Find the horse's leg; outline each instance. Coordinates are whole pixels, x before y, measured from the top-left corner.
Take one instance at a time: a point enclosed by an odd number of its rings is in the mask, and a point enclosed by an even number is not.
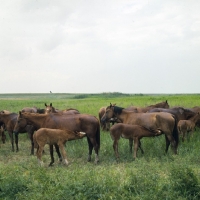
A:
[[[2,140],[3,144],[5,144],[6,136],[4,130],[2,133]]]
[[[185,132],[184,130],[182,133],[182,142],[184,142],[186,133]]]
[[[62,158],[58,144],[53,145],[55,146],[56,151],[59,158],[59,161],[62,162]]]
[[[87,136],[88,145],[89,149],[88,160],[89,163],[91,161],[91,157],[93,148],[93,146],[91,142],[89,137]]]
[[[50,166],[52,166],[54,162],[53,149],[53,145],[49,145],[50,153],[51,161],[49,165]]]
[[[16,148],[16,152],[20,151],[19,150],[18,145],[18,133],[16,133],[15,136],[15,140]]]
[[[165,153],[169,152],[168,151],[168,147],[169,149],[170,142],[167,136],[165,135],[166,142],[166,146]]]
[[[143,151],[140,139],[139,140],[139,144],[138,145],[140,149],[142,154],[144,154],[144,151]]]
[[[92,152],[92,151],[94,147],[95,155],[95,163],[96,165],[99,161],[98,153],[99,149],[99,147],[97,143],[95,138],[91,137],[89,138],[90,144],[89,143],[90,152],[88,153],[91,153],[90,155],[90,159],[91,161],[91,156]]]
[[[177,146],[176,142],[171,134],[166,134],[166,139],[167,137],[166,144],[166,154],[168,150],[168,148],[171,142],[171,147],[173,148],[174,154],[177,154]]]
[[[42,160],[42,153],[44,148],[45,147],[41,146],[38,145],[37,149],[37,153],[36,153],[39,165],[41,166],[45,165],[44,164]]]
[[[133,141],[132,137],[131,139],[130,137],[129,141],[130,153],[132,153]]]
[[[28,132],[29,139],[31,140],[31,155],[34,155],[34,146],[33,137],[34,131],[30,130]]]
[[[9,136],[11,141],[12,150],[14,153],[14,144],[13,133],[10,131],[8,131]]]
[[[118,147],[118,141],[120,140],[116,139],[115,139],[113,143],[113,147],[117,161],[119,160],[119,156]]]
[[[61,151],[62,157],[64,161],[64,164],[68,165],[69,163],[67,159],[67,155],[63,144],[61,142],[59,145]]]
[[[139,141],[137,137],[135,137],[134,140],[134,151],[133,158],[136,159],[137,155],[138,148],[139,144]]]

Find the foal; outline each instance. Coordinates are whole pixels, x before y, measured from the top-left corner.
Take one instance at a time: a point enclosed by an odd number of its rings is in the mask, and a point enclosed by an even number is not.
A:
[[[182,142],[184,142],[186,136],[187,140],[191,139],[189,138],[190,134],[192,135],[195,129],[197,121],[200,119],[200,115],[199,112],[191,118],[187,120],[180,120],[177,125],[178,130],[180,135],[182,135]]]
[[[150,137],[157,136],[162,134],[162,131],[158,129],[156,130],[151,130],[142,126],[138,125],[133,125],[127,124],[120,123],[113,125],[110,129],[110,134],[113,141],[113,147],[117,160],[119,159],[118,146],[118,144],[120,137],[127,139],[129,139],[130,149],[132,152],[133,139],[134,141],[134,152],[133,156],[136,160],[138,147],[140,148],[142,153],[144,153],[143,148],[142,150],[140,139],[143,137]]]
[[[54,129],[44,128],[40,128],[39,130],[35,132],[33,136],[34,144],[35,148],[37,148],[37,152],[36,154],[40,165],[43,166],[43,162],[41,158],[42,156],[42,154],[45,144],[49,144],[51,157],[53,157],[53,145],[57,146],[60,148],[62,157],[64,159],[64,163],[68,166],[68,162],[64,145],[65,145],[66,142],[70,140],[80,139],[86,136],[87,135],[83,132],[76,132],[68,130]],[[52,162],[48,165],[50,166],[54,163]],[[62,160],[60,157],[60,161]]]

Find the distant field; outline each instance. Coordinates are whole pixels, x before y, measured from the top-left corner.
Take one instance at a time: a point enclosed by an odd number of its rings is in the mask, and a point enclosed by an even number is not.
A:
[[[0,140],[0,199],[53,199],[57,200],[66,199],[134,199],[186,199],[200,199],[200,155],[199,151],[200,143],[200,130],[197,128],[193,136],[189,142],[180,143],[178,150],[178,155],[174,156],[171,150],[165,155],[165,142],[164,135],[154,138],[143,138],[142,142],[145,153],[143,155],[138,150],[138,158],[134,162],[129,150],[128,140],[121,139],[119,145],[120,161],[118,164],[115,159],[112,145],[112,141],[108,132],[101,131],[100,163],[97,165],[93,164],[94,158],[94,152],[91,163],[87,162],[88,147],[86,139],[70,141],[66,144],[66,150],[70,164],[67,168],[62,164],[56,162],[53,167],[48,167],[50,159],[48,146],[45,147],[45,153],[43,157],[45,165],[43,168],[39,167],[36,156],[30,156],[30,142],[26,134],[19,134],[19,152],[11,152],[11,146],[8,134],[5,145]],[[49,93],[47,94],[0,94],[0,110],[9,110],[16,113],[24,107],[28,107],[35,106],[39,108],[44,108],[44,103],[52,103],[54,107],[61,109],[72,108],[76,108],[82,113],[86,113],[98,116],[98,111],[100,107],[107,106],[111,103],[116,103],[118,106],[125,107],[132,105],[143,107],[167,100],[170,106],[182,106],[188,108],[196,106],[200,106],[200,94],[166,95],[152,95],[111,93],[93,94],[59,94]]]

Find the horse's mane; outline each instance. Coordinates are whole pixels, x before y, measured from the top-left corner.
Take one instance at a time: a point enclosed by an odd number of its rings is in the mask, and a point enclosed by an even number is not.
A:
[[[112,106],[114,107],[114,113],[119,114],[121,114],[123,109],[124,109],[124,108],[116,106]]]

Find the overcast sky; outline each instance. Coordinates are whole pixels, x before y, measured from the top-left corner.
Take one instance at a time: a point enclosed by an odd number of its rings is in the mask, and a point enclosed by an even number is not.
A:
[[[200,0],[186,0],[170,0],[166,1],[160,0],[39,0],[16,0],[12,1],[0,0],[0,71],[1,75],[0,82],[0,93],[47,93],[51,92],[56,93],[92,93],[111,92],[134,93],[200,93]]]

